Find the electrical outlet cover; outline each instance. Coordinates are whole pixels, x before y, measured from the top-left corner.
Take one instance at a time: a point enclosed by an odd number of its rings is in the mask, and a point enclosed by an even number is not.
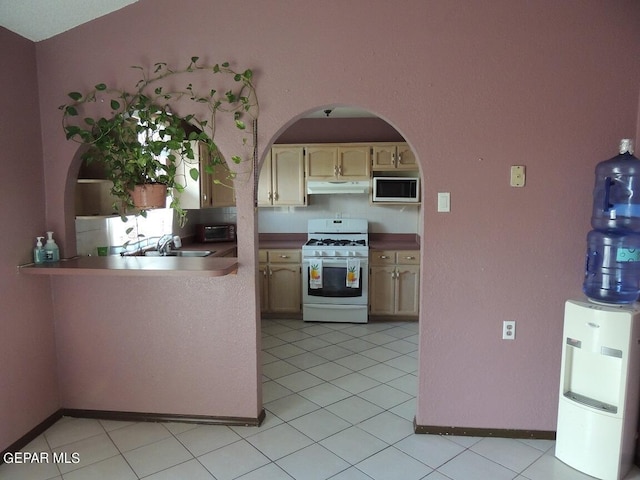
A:
[[[505,340],[514,340],[515,338],[516,330],[515,321],[504,321],[503,324],[503,334],[502,339]]]
[[[515,166],[511,166],[511,170],[510,185],[513,187],[524,187],[525,183],[525,166],[519,166],[513,165]]]

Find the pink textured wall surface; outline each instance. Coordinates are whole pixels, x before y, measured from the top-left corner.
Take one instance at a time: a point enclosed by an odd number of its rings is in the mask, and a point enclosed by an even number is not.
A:
[[[222,278],[201,279],[171,278],[70,278],[56,279],[54,291],[56,299],[56,337],[59,354],[59,369],[62,404],[67,408],[256,418],[258,414],[257,374],[255,342],[256,318],[248,315],[230,314],[224,305],[236,305],[238,312],[253,294],[246,289],[251,283],[241,275]]]
[[[75,146],[63,138],[57,106],[65,101],[65,93],[101,82],[124,82],[132,78],[127,66],[161,61],[176,62],[194,55],[254,69],[261,102],[259,142],[261,159],[275,139],[306,112],[335,104],[365,107],[393,126],[412,146],[419,159],[423,181],[419,391],[416,418],[419,425],[555,430],[564,299],[579,296],[595,163],[614,155],[619,139],[637,134],[640,37],[640,5],[634,1],[518,2],[495,0],[488,2],[406,0],[398,2],[364,1],[250,1],[241,9],[220,0],[142,0],[136,4],[37,45],[47,224],[60,233],[63,253],[75,253],[72,203],[67,184]],[[237,276],[206,281],[83,279],[53,279],[62,406],[226,415],[254,416],[260,408],[256,284],[256,219],[250,187],[238,190],[239,253],[241,266]],[[527,187],[509,188],[510,165],[527,165]],[[501,340],[502,320],[517,320],[517,339],[509,343]],[[452,213],[436,213],[436,192],[451,192]],[[182,389],[195,384],[197,388],[181,396]],[[27,177],[19,185],[32,186]]]
[[[31,261],[31,249],[35,244],[35,235],[43,235],[46,228],[44,208],[44,188],[38,105],[35,47],[33,43],[0,28],[1,61],[5,68],[0,69],[0,84],[2,88],[0,95],[0,164],[4,173],[0,176],[0,221],[3,226],[3,236],[0,256],[0,451],[5,448],[56,411],[59,405],[53,326],[52,296],[49,279],[24,276],[17,273],[17,265]]]

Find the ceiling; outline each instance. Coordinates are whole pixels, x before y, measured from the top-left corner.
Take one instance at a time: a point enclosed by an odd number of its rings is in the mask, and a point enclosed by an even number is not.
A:
[[[99,17],[134,3],[139,0],[0,0],[0,25],[13,32],[32,41],[37,42],[51,37]]]
[[[77,26],[137,2],[139,0],[0,0],[0,26],[16,33],[23,37],[35,42],[47,39],[71,29]],[[331,107],[330,118],[374,117],[371,113],[358,108],[342,107]],[[319,110],[308,115],[307,118],[327,118],[326,110]]]

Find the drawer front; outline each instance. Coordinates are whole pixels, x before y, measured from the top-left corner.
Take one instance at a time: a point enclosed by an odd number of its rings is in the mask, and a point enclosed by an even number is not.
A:
[[[266,263],[268,260],[268,251],[266,250],[261,250],[263,249],[259,250],[259,262],[262,263]]]
[[[370,250],[370,263],[373,265],[393,265],[395,262],[396,252],[391,250]]]
[[[416,250],[400,250],[396,252],[396,264],[401,264],[420,265],[420,251]]]
[[[287,250],[284,249],[280,250],[268,250],[268,261],[271,263],[301,263],[301,250]]]

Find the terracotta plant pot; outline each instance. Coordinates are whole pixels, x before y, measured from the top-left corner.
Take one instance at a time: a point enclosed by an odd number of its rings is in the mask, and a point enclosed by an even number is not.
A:
[[[156,208],[165,208],[166,206],[167,186],[163,184],[144,184],[142,185],[136,185],[133,190],[130,191],[131,196],[135,207],[141,210],[144,210]]]

